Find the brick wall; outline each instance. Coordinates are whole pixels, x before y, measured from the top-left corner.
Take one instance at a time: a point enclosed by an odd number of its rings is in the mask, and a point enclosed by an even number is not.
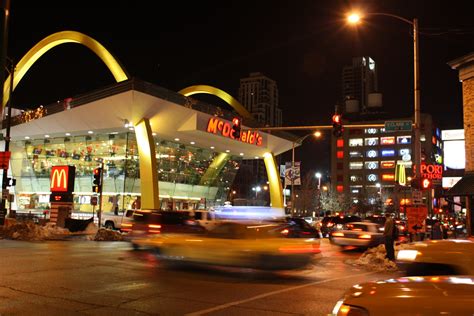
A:
[[[466,172],[474,172],[474,78],[472,77],[462,81],[463,99],[463,116],[464,122],[465,140],[466,162]]]

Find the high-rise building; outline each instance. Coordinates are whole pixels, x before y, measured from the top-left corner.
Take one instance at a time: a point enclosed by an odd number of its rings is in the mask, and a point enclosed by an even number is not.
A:
[[[249,77],[240,79],[239,96],[239,100],[244,107],[254,116],[257,121],[269,126],[282,126],[282,112],[279,106],[279,98],[277,85],[275,81],[258,72],[250,73]]]
[[[259,122],[269,127],[282,126],[282,112],[279,106],[279,99],[278,88],[276,82],[259,72],[250,73],[249,77],[240,79],[240,85],[238,93],[238,98],[240,102],[254,117]],[[243,191],[249,191],[246,193],[251,193],[252,186],[265,184],[267,180],[266,171],[263,160],[244,160],[241,166],[238,177],[236,180]],[[251,175],[251,179],[243,174]]]
[[[377,93],[378,89],[377,78],[377,69],[375,61],[370,56],[364,56],[362,57],[354,57],[352,60],[352,66],[344,66],[342,73],[342,97],[345,107],[345,111],[350,112],[365,112],[373,108],[377,108],[381,106],[381,95]]]

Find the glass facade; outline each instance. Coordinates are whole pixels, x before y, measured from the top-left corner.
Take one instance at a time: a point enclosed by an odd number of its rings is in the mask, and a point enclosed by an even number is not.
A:
[[[92,194],[93,169],[99,166],[98,158],[104,160],[103,198],[102,207],[103,211],[112,211],[117,205],[119,209],[140,208],[140,179],[138,151],[134,131],[124,133],[98,134],[18,141],[10,142],[12,176],[18,181],[14,188],[16,209],[21,211],[30,210],[49,209],[50,179],[51,167],[59,165],[74,165],[76,169],[74,192],[74,211],[86,212],[93,211],[90,201]],[[223,204],[227,197],[230,187],[239,168],[241,157],[231,156],[210,176],[205,174],[214,159],[219,153],[212,150],[160,139],[154,136],[158,169],[159,191],[162,209],[179,209],[196,208],[201,205],[207,207],[216,204]]]

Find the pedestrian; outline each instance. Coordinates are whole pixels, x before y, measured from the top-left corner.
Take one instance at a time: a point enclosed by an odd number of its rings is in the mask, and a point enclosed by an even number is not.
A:
[[[386,253],[386,258],[392,261],[396,260],[395,259],[394,248],[394,238],[393,234],[394,230],[394,221],[390,213],[386,213],[385,215],[386,219],[384,227],[384,241]]]

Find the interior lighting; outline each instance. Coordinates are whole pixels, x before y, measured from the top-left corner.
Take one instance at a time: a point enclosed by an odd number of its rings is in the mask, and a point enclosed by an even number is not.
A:
[[[238,155],[243,156],[244,156],[244,153],[241,153]]]
[[[195,142],[193,141],[190,142],[191,145],[195,145]]]
[[[229,153],[231,151],[227,149],[226,152],[227,153]]]
[[[46,138],[49,138],[51,136],[47,134],[43,136]]]
[[[213,146],[211,146],[210,149],[215,149],[215,147]]]
[[[88,134],[93,134],[95,132],[91,131],[88,131]]]
[[[179,138],[175,138],[174,141],[178,141],[177,142],[181,140]]]
[[[65,136],[71,136],[71,133],[67,133],[69,132],[65,133]]]
[[[27,140],[31,138],[29,136],[25,136],[25,140],[26,138]]]

